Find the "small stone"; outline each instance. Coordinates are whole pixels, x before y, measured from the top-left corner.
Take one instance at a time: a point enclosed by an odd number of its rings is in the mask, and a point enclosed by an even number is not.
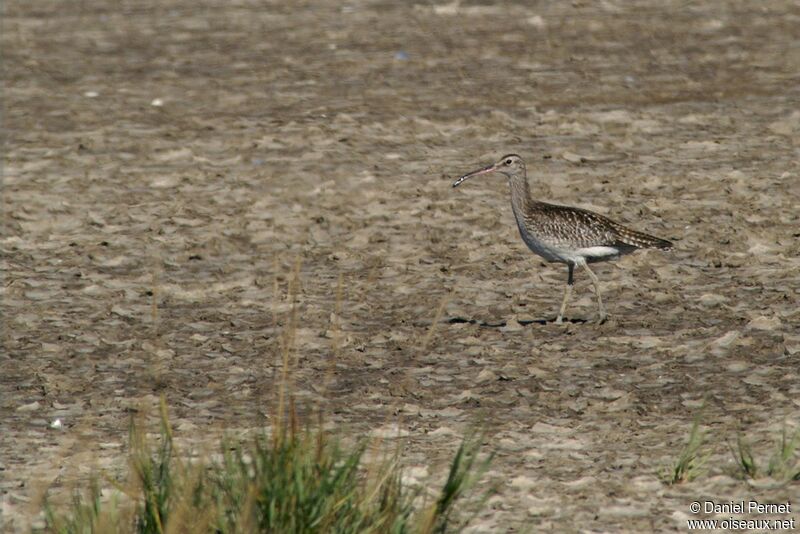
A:
[[[532,498],[528,500],[530,504],[527,511],[529,515],[536,516],[548,515],[553,512],[554,505],[552,502],[546,499],[540,499]],[[555,507],[560,507],[560,505],[556,503]]]
[[[730,331],[711,342],[708,347],[713,355],[718,356],[725,354],[728,350],[730,346],[734,344],[740,337],[740,331]]]
[[[621,390],[617,390],[609,387],[602,387],[604,388],[599,388],[589,395],[594,398],[598,398],[611,401],[618,399],[626,394],[626,392]]]
[[[732,373],[739,373],[748,370],[751,366],[746,362],[738,360],[730,362],[725,366],[727,370]]]
[[[401,409],[404,414],[419,416],[420,414],[420,407],[417,405],[409,403],[405,403]]]
[[[567,151],[562,154],[562,158],[571,163],[580,163],[586,160],[585,159],[585,158],[579,155]]]
[[[760,316],[753,319],[747,324],[747,328],[751,329],[768,331],[775,330],[781,327],[781,323],[780,319],[776,316],[770,317],[764,316]]]
[[[501,331],[506,332],[514,332],[522,330],[524,328],[519,322],[516,318],[511,318],[504,327],[500,328]]]
[[[125,318],[133,318],[134,314],[133,310],[129,309],[119,305],[114,305],[111,309],[112,313]]]
[[[483,369],[478,375],[476,379],[476,383],[480,384],[489,382],[493,382],[498,379],[497,375],[489,369]]]
[[[800,110],[795,110],[790,115],[768,125],[768,128],[774,133],[787,136],[794,136],[800,129]]]
[[[405,470],[405,474],[410,477],[417,479],[421,479],[429,477],[429,469],[425,466],[410,466]]]
[[[410,434],[408,431],[403,429],[396,425],[387,425],[375,429],[370,433],[373,437],[385,439],[393,439],[401,437],[405,437]]]
[[[436,429],[428,433],[428,436],[438,437],[442,436],[453,436],[458,435],[456,431],[448,427],[443,426]]]
[[[713,341],[712,344],[718,347],[727,347],[734,343],[740,336],[740,332],[736,331],[730,331]]]
[[[700,304],[706,307],[714,307],[718,306],[728,299],[722,295],[716,294],[707,293],[700,296],[699,299]]]
[[[538,29],[542,29],[546,27],[546,23],[541,15],[533,15],[526,19],[527,24],[534,27]]]
[[[597,483],[597,479],[592,476],[586,476],[562,483],[567,487],[571,489],[578,489],[588,487],[594,487]]]
[[[40,404],[38,401],[34,401],[34,402],[27,404],[22,405],[17,408],[16,411],[21,412],[30,412],[38,410],[40,408]]]
[[[794,355],[800,353],[800,336],[784,336],[784,344],[785,350],[788,355]]]
[[[524,476],[520,475],[512,479],[510,483],[512,487],[518,488],[523,490],[527,490],[532,488],[537,485],[537,481],[529,477]]]

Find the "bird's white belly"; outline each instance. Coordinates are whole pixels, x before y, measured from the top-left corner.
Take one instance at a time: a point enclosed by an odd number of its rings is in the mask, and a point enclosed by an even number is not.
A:
[[[552,246],[542,242],[530,236],[522,236],[525,242],[532,251],[546,260],[552,262],[558,262],[580,264],[584,262],[588,262],[601,261],[615,258],[619,256],[620,252],[617,248],[605,246],[598,246],[579,248],[569,248]]]
[[[566,256],[564,250],[557,247],[551,246],[543,242],[538,240],[525,232],[521,232],[522,239],[532,251],[546,260],[552,262],[566,262],[570,261]]]
[[[620,255],[620,250],[614,247],[606,246],[574,247],[554,245],[538,239],[519,225],[520,233],[523,240],[532,251],[543,258],[547,261],[552,262],[570,263],[579,264],[586,262],[601,261],[615,258]]]
[[[588,262],[596,261],[600,261],[617,258],[620,254],[620,250],[614,247],[604,246],[594,246],[590,247],[581,248],[570,251],[570,254],[576,258],[582,258]]]

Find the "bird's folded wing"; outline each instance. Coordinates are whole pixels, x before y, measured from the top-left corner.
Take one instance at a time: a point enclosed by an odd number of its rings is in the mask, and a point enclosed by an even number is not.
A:
[[[604,216],[585,209],[543,203],[539,203],[536,210],[532,211],[530,224],[536,228],[537,235],[555,245],[566,245],[574,247],[622,247],[670,249],[673,245],[668,241],[630,229]]]

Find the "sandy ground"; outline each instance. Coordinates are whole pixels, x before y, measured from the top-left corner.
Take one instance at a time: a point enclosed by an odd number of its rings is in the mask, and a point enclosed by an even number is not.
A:
[[[743,435],[765,463],[784,427],[800,426],[800,8],[797,2],[422,2],[149,2],[84,0],[79,2],[5,2],[3,18],[3,115],[2,352],[0,356],[0,479],[2,531],[23,531],[35,520],[44,487],[60,495],[98,469],[116,472],[123,467],[130,413],[147,412],[165,395],[178,436],[188,448],[269,424],[287,331],[293,333],[292,374],[300,401],[326,407],[329,421],[348,434],[405,435],[405,460],[422,484],[437,484],[460,437],[482,421],[488,448],[498,454],[483,484],[498,490],[472,525],[476,532],[685,530],[692,500],[792,502],[800,529],[800,483],[781,485],[764,478],[751,486],[737,479],[728,445]],[[495,176],[450,188],[452,178],[511,151],[526,157],[533,193],[540,199],[588,208],[677,243],[674,252],[645,251],[597,268],[612,321],[597,326],[593,296],[585,275],[579,273],[568,326],[553,325],[567,271],[563,265],[545,264],[524,248],[513,222],[506,183]],[[709,472],[689,484],[666,486],[658,476],[676,457],[698,412],[708,436]]]

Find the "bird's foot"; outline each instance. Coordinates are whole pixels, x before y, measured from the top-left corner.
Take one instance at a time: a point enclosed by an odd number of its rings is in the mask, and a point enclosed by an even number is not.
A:
[[[560,314],[555,320],[555,324],[560,325],[564,323],[563,318]]]
[[[608,320],[608,316],[605,312],[601,312],[598,317],[598,321],[597,324],[600,325],[604,324]]]

